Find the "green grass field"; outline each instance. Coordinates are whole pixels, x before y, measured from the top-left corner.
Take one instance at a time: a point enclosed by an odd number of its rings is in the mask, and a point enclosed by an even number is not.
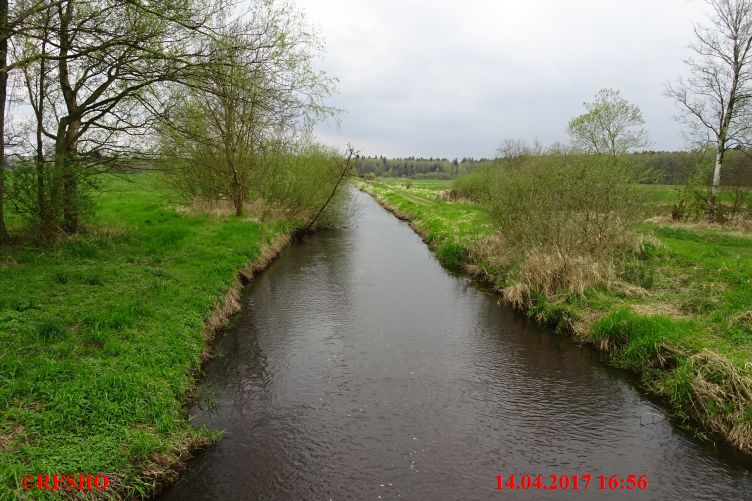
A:
[[[112,486],[126,493],[144,494],[152,488],[154,481],[180,459],[190,445],[205,442],[210,432],[190,428],[183,406],[193,387],[193,375],[199,370],[206,345],[203,329],[219,300],[233,284],[240,268],[258,258],[261,245],[288,231],[284,225],[265,226],[232,217],[190,216],[172,209],[153,175],[133,175],[107,178],[104,193],[99,196],[97,217],[86,222],[88,231],[45,249],[23,248],[0,249],[0,477],[0,499],[13,499],[20,494],[20,481],[24,474],[50,474],[107,473]]]
[[[648,245],[642,254],[628,261],[622,275],[628,282],[640,287],[644,294],[630,294],[599,288],[588,290],[584,297],[572,296],[562,302],[539,296],[527,314],[577,336],[579,340],[607,350],[613,363],[641,373],[648,388],[665,398],[679,417],[699,421],[701,426],[726,437],[741,449],[752,452],[752,356],[752,234],[704,225],[646,223],[639,230],[650,240],[657,239],[658,245]],[[451,181],[412,181],[405,187],[405,180],[380,179],[360,185],[402,217],[411,221],[443,262],[451,267],[471,266],[485,271],[484,275],[499,290],[515,282],[515,263],[500,269],[492,263],[475,261],[473,249],[495,233],[484,205],[437,199],[437,192],[451,188]],[[657,209],[675,200],[676,192],[673,186],[640,186]],[[704,391],[716,392],[716,397],[707,396]],[[737,375],[744,384],[735,384]]]
[[[678,201],[679,193],[684,187],[680,185],[654,184],[640,184],[635,186],[637,186],[638,192],[642,194],[646,202],[652,205],[670,207]],[[437,191],[451,189],[454,182],[453,180],[426,180],[403,178],[381,178],[378,182],[387,186],[403,186],[408,185],[413,188],[420,190]],[[728,202],[731,198],[730,194],[726,192],[721,192],[719,196],[720,201]]]

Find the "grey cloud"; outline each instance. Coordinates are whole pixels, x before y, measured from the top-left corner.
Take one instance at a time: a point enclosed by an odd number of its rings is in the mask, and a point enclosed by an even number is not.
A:
[[[565,125],[601,87],[618,88],[626,98],[642,107],[655,148],[672,149],[684,147],[680,126],[673,119],[675,105],[662,95],[665,82],[681,73],[691,35],[692,20],[702,19],[702,3],[683,0],[648,1],[560,0],[434,2],[410,0],[298,0],[310,21],[319,27],[327,43],[327,52],[320,67],[339,78],[338,93],[330,103],[345,110],[338,130],[328,123],[317,128],[320,139],[340,146],[350,142],[367,154],[442,156],[491,156],[502,138],[511,137],[547,142],[566,140]]]

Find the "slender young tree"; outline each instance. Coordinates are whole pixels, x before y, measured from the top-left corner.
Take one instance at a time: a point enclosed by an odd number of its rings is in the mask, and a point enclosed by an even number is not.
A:
[[[7,87],[9,72],[7,66],[8,44],[10,36],[9,18],[9,4],[8,0],[0,0],[0,243],[7,242],[10,238],[6,227],[4,215],[5,193],[5,170],[6,166],[5,153],[5,115],[7,96]]]
[[[587,112],[571,120],[568,125],[568,132],[575,148],[591,153],[602,154],[607,154],[613,158],[647,146],[649,142],[647,132],[644,128],[645,122],[638,106],[630,103],[620,95],[620,91],[609,89],[601,89],[592,103],[584,103]]]
[[[716,150],[714,171],[706,203],[706,211],[709,219],[717,218],[717,196],[727,152],[731,149],[747,149],[752,143],[752,33],[752,0],[705,0],[710,9],[710,15],[704,24],[694,26],[694,41],[690,47],[693,55],[685,61],[688,68],[688,77],[668,84],[666,94],[677,101],[682,111],[680,119],[690,127],[691,137],[705,146],[714,145]]]
[[[5,147],[6,111],[9,78],[12,71],[22,65],[29,62],[25,59],[21,60],[9,61],[9,47],[13,37],[23,36],[30,19],[41,12],[47,11],[63,0],[22,0],[12,4],[7,0],[0,0],[0,243],[7,242],[10,238],[6,227],[4,215],[5,191],[5,172],[6,162]]]
[[[47,190],[49,172],[46,165],[46,135],[52,135],[44,129],[46,121],[54,102],[50,87],[55,78],[49,70],[55,65],[49,59],[49,32],[51,13],[49,9],[38,13],[26,23],[25,33],[33,36],[21,37],[12,46],[12,60],[24,62],[18,66],[27,95],[24,103],[30,105],[32,112],[31,124],[24,126],[20,139],[27,148],[15,146],[25,153],[28,158],[33,159],[35,182],[21,188],[17,186],[10,196],[17,211],[21,210],[33,216],[42,236],[50,236],[51,216],[55,211],[48,207]],[[34,131],[33,139],[31,135],[32,127]]]

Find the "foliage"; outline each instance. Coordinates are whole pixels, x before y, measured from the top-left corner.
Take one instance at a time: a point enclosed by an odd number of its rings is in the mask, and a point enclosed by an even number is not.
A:
[[[33,161],[37,182],[30,188],[38,201],[37,230],[48,234],[57,232],[74,233],[80,229],[82,191],[89,172],[100,172],[121,155],[144,149],[143,139],[148,133],[156,116],[164,112],[164,100],[159,93],[166,84],[184,81],[196,64],[209,56],[194,39],[208,24],[214,8],[203,1],[166,0],[156,4],[126,0],[38,2],[18,32],[14,33],[13,65],[19,69],[26,92],[25,102],[32,110],[30,120],[18,126],[15,153]],[[18,2],[29,8],[29,2]]]
[[[41,171],[34,161],[20,160],[13,170],[6,172],[6,190],[7,204],[17,216],[23,219],[27,227],[34,230],[31,234],[31,240],[37,243],[49,242],[63,233],[62,228],[63,201],[53,192],[59,188],[57,181],[62,171],[53,164],[46,165]],[[100,184],[95,172],[85,165],[71,165],[67,167],[69,176],[73,176],[76,180],[77,190],[71,195],[74,197],[78,215],[82,217],[93,215],[96,209],[95,196]]]
[[[490,161],[487,159],[477,159],[467,158],[450,160],[446,158],[418,158],[414,157],[400,158],[387,158],[383,156],[373,157],[367,157],[357,156],[356,161],[358,175],[362,177],[369,175],[385,177],[408,177],[428,179],[450,179],[460,174],[470,172]]]
[[[631,172],[603,156],[569,155],[563,156],[528,157],[511,166],[497,169],[487,174],[482,184],[480,199],[488,202],[492,219],[506,239],[520,249],[545,248],[578,255],[610,255],[624,246],[642,214],[641,198],[634,186]]]
[[[319,209],[324,207],[316,222],[317,227],[335,227],[344,224],[350,212],[351,193],[348,188],[350,178],[353,174],[354,165],[334,149],[317,144],[303,145],[294,150],[288,145],[277,144],[272,148],[268,148],[265,160],[265,175],[261,178],[257,187],[260,200],[269,208],[278,208],[287,218],[307,221],[314,217]]]
[[[616,157],[647,146],[649,142],[646,129],[643,127],[645,123],[639,108],[620,96],[620,92],[612,89],[602,89],[596,95],[593,103],[584,103],[586,113],[572,119],[568,125],[568,132],[576,149],[589,153],[604,154]]]
[[[316,120],[328,116],[332,111],[321,103],[333,91],[333,80],[326,75],[313,69],[312,62],[320,48],[320,43],[290,5],[271,2],[259,2],[250,15],[224,27],[211,42],[212,61],[202,66],[188,90],[181,89],[172,96],[173,112],[160,122],[160,143],[164,166],[172,171],[173,183],[190,198],[225,199],[234,203],[236,215],[242,215],[246,202],[258,199],[268,176],[275,176],[272,165],[279,166],[278,156],[298,154],[296,143]]]

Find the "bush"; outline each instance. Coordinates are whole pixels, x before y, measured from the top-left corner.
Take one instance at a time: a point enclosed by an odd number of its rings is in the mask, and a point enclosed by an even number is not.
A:
[[[351,192],[348,188],[354,172],[355,161],[348,162],[337,150],[317,144],[283,143],[279,141],[268,141],[262,145],[250,165],[243,166],[248,185],[243,192],[242,213],[263,221],[284,218],[304,225],[315,217],[315,227],[327,228],[341,225],[349,215]],[[168,172],[167,182],[183,198],[190,202],[191,211],[228,215],[237,211],[237,203],[229,197],[232,190],[232,179],[226,176],[212,175],[201,164],[175,163]]]
[[[62,176],[61,170],[49,162],[44,163],[39,170],[34,162],[23,160],[18,162],[14,169],[6,172],[6,199],[9,212],[17,214],[28,226],[30,240],[42,243],[48,243],[60,234],[60,230],[64,227],[64,212],[66,205],[61,194],[63,190],[60,185]],[[101,187],[96,175],[100,172],[92,165],[77,165],[72,167],[72,175],[75,179],[75,196],[73,202],[79,217],[94,214],[96,207],[94,195]],[[40,185],[44,187],[40,193]]]
[[[506,239],[523,249],[542,248],[572,255],[612,256],[616,251],[636,245],[637,241],[633,229],[643,216],[643,202],[633,183],[633,176],[629,166],[601,156],[571,155],[561,156],[530,157],[516,166],[505,169],[494,177],[489,189],[492,193],[490,200],[491,216]]]
[[[329,228],[341,225],[349,217],[351,196],[350,180],[354,173],[354,162],[351,163],[348,171],[344,171],[346,159],[336,150],[316,144],[295,148],[282,145],[268,145],[262,167],[257,176],[256,188],[259,199],[264,205],[264,212],[272,216],[275,212],[288,218],[305,222],[317,215],[321,207],[326,207],[315,222],[318,228]]]
[[[583,296],[588,289],[600,286],[632,294],[641,292],[620,279],[618,261],[639,249],[640,239],[636,232],[636,225],[642,220],[644,202],[634,183],[636,169],[625,158],[613,159],[607,156],[549,154],[523,156],[504,160],[457,179],[453,188],[462,196],[487,205],[493,222],[505,244],[505,248],[521,261],[515,283],[504,290],[506,299],[519,308],[529,307],[540,294],[553,301],[568,296]],[[648,283],[647,275],[638,282]]]
[[[457,178],[453,184],[453,190],[457,193],[458,197],[475,201],[481,203],[491,202],[493,192],[492,188],[495,182],[495,178],[500,176],[501,166],[498,164],[489,164],[480,165],[475,171]]]

